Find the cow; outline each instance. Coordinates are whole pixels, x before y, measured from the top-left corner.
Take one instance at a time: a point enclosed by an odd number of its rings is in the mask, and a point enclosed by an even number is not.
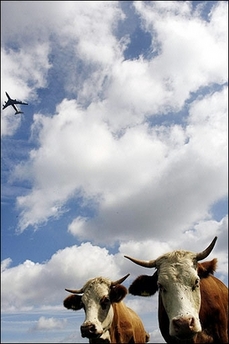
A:
[[[154,260],[145,261],[125,256],[133,262],[141,266],[149,268],[156,268],[156,272],[152,276],[142,275],[136,278],[130,286],[129,291],[130,294],[143,296],[152,296],[159,290],[158,307],[158,320],[161,333],[167,343],[178,343],[182,344],[203,343],[228,343],[228,288],[218,279],[213,274],[216,268],[217,262],[216,258],[210,261],[199,263],[199,261],[205,259],[211,252],[218,237],[215,237],[211,243],[204,251],[197,253],[181,250],[173,251],[165,254]]]
[[[127,288],[120,284],[129,276],[129,274],[114,282],[109,279],[102,277],[91,278],[81,289],[78,290],[64,289],[73,294],[64,299],[63,304],[67,309],[77,310],[84,309],[85,313],[85,319],[81,327],[81,336],[89,338],[89,343],[145,343],[149,341],[149,335],[145,330],[142,322],[138,315],[124,304],[123,300],[127,293]]]

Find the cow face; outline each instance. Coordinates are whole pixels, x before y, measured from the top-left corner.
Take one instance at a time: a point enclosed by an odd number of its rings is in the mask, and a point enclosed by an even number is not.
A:
[[[191,337],[202,330],[199,318],[199,314],[201,302],[200,287],[200,279],[197,273],[196,267],[193,261],[194,256],[190,255],[184,254],[175,251],[173,255],[169,255],[169,260],[166,254],[157,263],[157,269],[158,279],[157,284],[162,302],[169,319],[169,332],[170,336],[177,336],[179,339]]]
[[[148,261],[143,261],[126,256],[124,256],[139,265],[150,268],[155,267],[157,270],[153,276],[141,276],[136,279],[129,288],[129,292],[135,295],[140,295],[145,296],[154,294],[159,289],[159,300],[161,301],[169,320],[169,335],[181,339],[189,339],[202,330],[199,317],[199,313],[201,304],[200,281],[200,278],[198,274],[198,261],[207,257],[214,247],[217,237],[215,237],[210,245],[203,251],[199,253],[195,253],[181,250],[168,253],[154,260]],[[202,273],[204,274],[205,267],[202,265]]]
[[[123,286],[119,284],[114,285],[109,279],[100,277],[89,280],[82,289],[83,294],[82,296],[76,295],[71,295],[65,299],[63,303],[66,308],[76,310],[83,308],[85,312],[85,319],[81,327],[81,333],[82,337],[86,337],[90,339],[99,338],[108,341],[110,341],[109,329],[112,323],[114,313],[112,303],[119,302],[124,298],[127,293],[127,289]]]
[[[149,296],[154,294],[158,290],[164,307],[169,319],[169,332],[170,336],[175,336],[181,338],[179,339],[192,337],[197,332],[201,331],[201,327],[199,319],[199,314],[201,299],[199,285],[200,281],[192,256],[187,257],[187,254],[183,255],[180,255],[181,252],[174,252],[173,257],[171,254],[165,255],[158,260],[156,264],[157,270],[153,276],[139,276],[132,284],[129,288],[129,292],[134,295]]]

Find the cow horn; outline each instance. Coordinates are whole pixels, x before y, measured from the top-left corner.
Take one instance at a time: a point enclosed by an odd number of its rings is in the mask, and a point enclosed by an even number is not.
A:
[[[198,261],[204,259],[210,254],[213,249],[217,239],[217,236],[216,236],[211,243],[205,250],[201,252],[196,254],[196,260]]]
[[[114,286],[122,283],[130,274],[128,274],[118,280],[113,282],[111,282],[111,286]]]
[[[83,293],[83,288],[76,290],[78,289],[71,290],[73,289],[67,289],[65,288],[66,291],[71,293],[78,294],[79,294]]]
[[[156,266],[156,260],[145,261],[136,259],[134,258],[132,258],[128,256],[124,255],[125,258],[127,258],[136,264],[144,267],[151,268]]]

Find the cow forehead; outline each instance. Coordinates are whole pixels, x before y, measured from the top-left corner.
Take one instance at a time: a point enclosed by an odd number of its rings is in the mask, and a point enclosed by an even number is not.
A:
[[[111,284],[111,281],[109,279],[102,277],[91,278],[88,282],[86,282],[83,288],[84,291],[89,288],[92,288],[97,286],[98,285],[102,285],[100,284],[107,286],[109,288]]]
[[[187,251],[174,251],[164,255],[160,257],[156,260],[156,265],[158,272],[158,279],[166,279],[173,280],[184,279],[186,278],[190,280],[190,278],[197,276],[197,272],[196,267],[197,265],[195,259],[195,254],[191,252]]]
[[[94,297],[99,299],[101,297],[108,294],[110,288],[111,282],[110,280],[102,277],[98,277],[88,281],[84,286],[83,289],[84,291],[83,298],[86,302],[87,297],[90,296],[91,298],[92,294]]]
[[[156,259],[156,267],[159,268],[163,263],[163,265],[167,264],[167,265],[175,263],[181,263],[179,264],[185,263],[190,264],[190,266],[196,265],[196,261],[195,260],[196,254],[192,252],[188,251],[178,250],[177,251],[173,251],[165,254]]]

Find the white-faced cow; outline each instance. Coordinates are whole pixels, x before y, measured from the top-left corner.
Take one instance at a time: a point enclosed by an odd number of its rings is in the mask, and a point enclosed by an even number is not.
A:
[[[137,314],[131,309],[126,306],[122,301],[127,293],[127,289],[121,284],[129,275],[129,274],[114,282],[106,278],[100,277],[90,279],[81,289],[77,290],[66,289],[65,290],[74,294],[67,297],[63,302],[64,306],[68,309],[77,310],[83,308],[85,312],[85,319],[81,327],[81,336],[89,338],[89,343],[146,343],[149,339],[149,335],[145,330],[141,320]],[[76,294],[84,294],[82,295],[74,295]]]
[[[165,254],[154,260],[148,261],[144,261],[125,256],[138,265],[149,268],[157,268],[153,276],[148,276],[144,275],[140,276],[133,282],[129,288],[129,292],[134,295],[149,296],[155,294],[158,289],[159,293],[158,320],[161,333],[167,343],[228,343],[228,289],[220,280],[213,276],[216,267],[217,259],[208,262],[198,263],[198,261],[206,258],[212,250],[218,237],[215,237],[211,244],[203,251],[199,253],[181,250],[175,251]]]

